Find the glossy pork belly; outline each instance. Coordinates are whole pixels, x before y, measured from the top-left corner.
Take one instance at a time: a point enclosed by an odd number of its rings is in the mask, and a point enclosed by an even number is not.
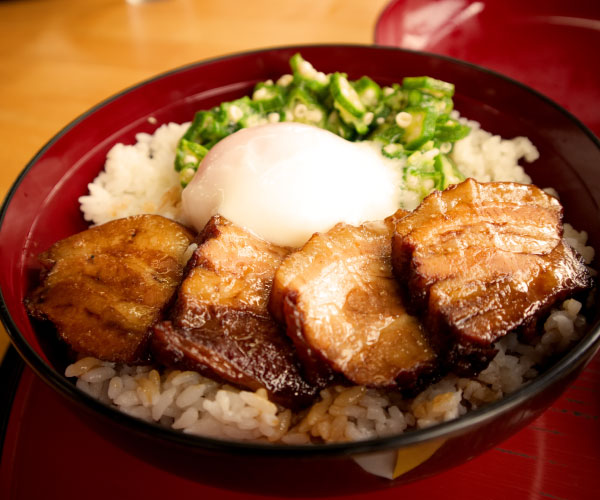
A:
[[[391,261],[391,238],[396,220],[405,213],[401,211],[384,221],[357,226],[338,224],[328,232],[315,234],[302,249],[286,258],[276,273],[270,306],[275,316],[285,323],[287,331],[305,362],[320,360],[356,384],[381,387],[399,386],[408,387],[415,385],[420,375],[430,372],[435,364],[435,355],[429,346],[419,319],[407,313],[398,284],[393,275]]]
[[[150,326],[160,318],[162,312],[169,303],[181,281],[185,264],[184,255],[194,236],[191,232],[179,224],[165,218],[153,215],[141,215],[113,221],[87,230],[57,242],[39,257],[43,269],[41,283],[26,299],[27,310],[35,317],[52,321],[62,339],[76,352],[106,360],[129,363],[145,361]]]
[[[154,329],[152,352],[158,361],[169,367],[196,370],[208,376],[226,381],[251,390],[266,388],[272,400],[289,407],[297,407],[310,403],[316,392],[316,388],[307,383],[301,374],[293,345],[268,312],[267,304],[275,271],[289,250],[256,237],[217,214],[211,219],[199,237],[199,246],[188,263],[186,275],[179,292],[171,320],[159,323]]]
[[[436,351],[446,353],[447,360],[456,371],[466,373],[483,368],[494,353],[491,343],[514,329],[535,326],[538,319],[556,302],[592,285],[589,272],[575,253],[562,239],[562,208],[558,200],[534,186],[511,183],[493,183],[481,184],[469,179],[442,192],[435,192],[428,196],[415,211],[397,223],[392,245],[393,265],[399,279],[406,282],[413,301],[422,314]]]

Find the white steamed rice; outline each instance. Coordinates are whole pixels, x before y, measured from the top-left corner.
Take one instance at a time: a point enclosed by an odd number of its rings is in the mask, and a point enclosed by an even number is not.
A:
[[[78,378],[76,384],[79,389],[135,417],[169,426],[187,433],[222,438],[291,443],[330,442],[364,439],[400,433],[408,429],[421,428],[458,417],[473,408],[495,401],[514,391],[538,375],[537,367],[552,354],[563,351],[581,336],[585,328],[585,319],[580,313],[582,304],[570,298],[552,311],[544,325],[544,332],[535,345],[520,344],[515,334],[509,334],[495,344],[499,351],[486,370],[473,378],[461,378],[451,374],[429,387],[412,400],[402,399],[397,392],[359,387],[334,386],[321,391],[319,400],[310,408],[295,414],[270,402],[264,389],[249,392],[216,382],[190,371],[166,370],[160,372],[151,366],[131,367],[89,358],[82,359],[66,368],[66,376]],[[179,204],[180,189],[173,163],[177,142],[188,126],[169,123],[158,128],[154,134],[137,134],[137,144],[129,146],[118,144],[108,154],[105,170],[89,186],[90,194],[79,199],[85,219],[96,224],[139,213],[155,213],[183,222]],[[537,160],[538,152],[528,139],[522,137],[506,140],[482,130],[478,123],[461,119],[473,128],[471,134],[455,145],[452,156],[462,173],[481,181],[497,181],[532,182],[518,162]],[[587,235],[565,224],[565,239],[590,263],[595,251],[586,245]]]
[[[136,135],[136,144],[132,145],[117,144],[109,151],[104,169],[89,186],[89,195],[80,197],[79,201],[85,220],[98,225],[119,218],[140,214],[156,214],[181,221],[181,188],[178,174],[173,167],[177,143],[188,127],[189,123],[180,124],[170,123],[158,128],[153,135],[142,133]]]

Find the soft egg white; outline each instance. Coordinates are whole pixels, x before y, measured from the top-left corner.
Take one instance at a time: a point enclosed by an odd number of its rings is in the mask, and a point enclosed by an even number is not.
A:
[[[200,232],[213,214],[219,214],[274,244],[295,247],[301,246],[316,232],[326,231],[340,221],[355,225],[368,221],[383,219],[396,211],[399,203],[399,172],[392,162],[381,156],[377,149],[365,143],[353,143],[323,129],[303,124],[287,122],[259,126],[240,130],[217,143],[203,159],[195,176],[182,193],[183,216]]]

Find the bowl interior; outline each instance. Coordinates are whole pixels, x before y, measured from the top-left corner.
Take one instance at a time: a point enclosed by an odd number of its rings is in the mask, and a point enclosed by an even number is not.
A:
[[[65,128],[30,162],[11,191],[3,207],[0,231],[0,280],[3,302],[3,317],[12,338],[20,352],[37,371],[48,367],[61,377],[67,359],[55,340],[44,327],[30,322],[23,305],[23,298],[36,282],[39,269],[36,256],[56,241],[87,227],[78,207],[78,197],[87,193],[87,186],[103,167],[107,152],[116,143],[134,144],[137,132],[152,132],[160,125],[171,121],[184,122],[192,119],[195,111],[247,94],[257,81],[276,78],[289,71],[288,60],[298,50],[318,69],[325,72],[344,71],[352,78],[368,75],[381,84],[392,84],[409,75],[428,75],[454,83],[456,87],[455,106],[463,116],[479,121],[484,129],[506,138],[528,136],[540,151],[540,159],[525,168],[536,184],[542,187],[551,186],[557,190],[565,207],[565,220],[588,232],[590,245],[600,248],[600,177],[594,175],[600,160],[598,140],[573,117],[544,97],[513,81],[477,67],[443,57],[396,49],[356,46],[305,46],[284,48],[241,54],[185,67],[152,79],[111,98],[93,109]],[[597,331],[598,315],[597,311],[591,321],[593,331]]]

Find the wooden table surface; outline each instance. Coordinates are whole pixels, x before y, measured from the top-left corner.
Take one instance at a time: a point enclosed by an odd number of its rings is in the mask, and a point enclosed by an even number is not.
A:
[[[120,90],[163,71],[204,59],[251,49],[302,43],[372,43],[376,19],[389,0],[159,0],[145,2],[129,0],[5,0],[0,3],[0,175],[0,199],[4,198],[18,174],[41,147],[65,125],[92,106]],[[10,341],[0,325],[0,359]]]

